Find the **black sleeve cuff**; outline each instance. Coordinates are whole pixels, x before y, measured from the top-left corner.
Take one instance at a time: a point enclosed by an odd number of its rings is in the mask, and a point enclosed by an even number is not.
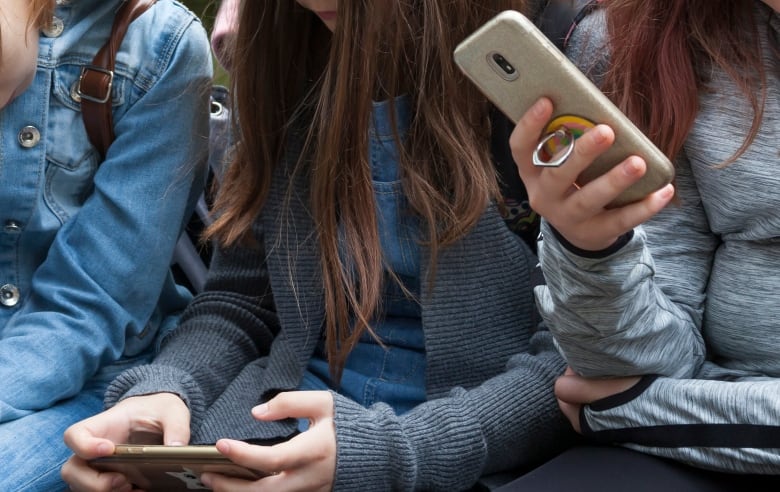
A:
[[[572,253],[584,258],[595,259],[605,258],[618,251],[633,238],[634,233],[633,229],[622,235],[610,246],[601,250],[594,251],[584,250],[573,245],[567,240],[551,225],[548,225],[557,239],[563,246],[566,249]]]

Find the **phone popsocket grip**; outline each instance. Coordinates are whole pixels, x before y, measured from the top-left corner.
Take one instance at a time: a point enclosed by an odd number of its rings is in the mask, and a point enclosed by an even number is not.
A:
[[[537,146],[532,157],[533,165],[543,167],[558,167],[564,163],[573,152],[575,141],[589,129],[596,125],[588,119],[573,115],[563,115],[555,118],[547,125],[544,136]]]

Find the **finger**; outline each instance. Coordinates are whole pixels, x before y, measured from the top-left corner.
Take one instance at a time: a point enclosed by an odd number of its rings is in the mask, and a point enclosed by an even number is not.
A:
[[[592,211],[604,208],[624,191],[643,177],[647,170],[646,162],[638,156],[629,156],[629,157],[585,185],[580,187],[579,191],[574,198],[578,198],[587,203]]]
[[[210,474],[214,480],[204,474],[202,481],[212,481],[208,485],[213,488],[214,492],[242,492],[246,491],[259,492],[266,492],[329,491],[333,488],[329,480],[324,479],[321,473],[308,473],[302,470],[289,471],[266,477],[254,483],[244,482],[226,477]]]
[[[78,456],[85,459],[90,459],[111,454],[114,452],[114,443],[112,437],[115,438],[119,437],[118,441],[125,440],[120,436],[127,436],[128,432],[122,432],[116,433],[107,428],[106,425],[110,425],[111,420],[106,418],[96,418],[101,416],[94,417],[70,426],[65,432],[63,436],[66,445]]]
[[[542,170],[533,165],[531,157],[538,143],[544,127],[551,117],[553,109],[552,102],[546,98],[541,98],[530,108],[517,123],[509,139],[511,151],[521,177],[525,181],[539,175]]]
[[[644,174],[646,170],[645,162],[639,157],[631,156],[607,172],[581,187],[571,188],[567,198],[567,220],[577,223],[587,220],[603,212],[612,201],[619,196],[622,192],[640,179]],[[615,224],[614,219],[629,213],[623,208],[612,209],[614,216],[604,221],[604,227],[598,228],[605,235],[610,234],[618,236],[627,230],[622,227],[629,220],[624,220],[619,224]],[[575,182],[578,175],[573,177],[559,173],[553,177],[553,173],[558,170],[550,170],[545,179],[558,179],[566,183]]]
[[[593,401],[592,394],[592,390],[586,379],[576,375],[571,376],[562,376],[557,379],[554,386],[554,392],[556,397],[561,401],[572,404],[586,404]]]
[[[215,492],[255,492],[265,490],[277,490],[266,488],[263,481],[251,481],[234,477],[223,475],[216,473],[203,473],[200,478],[201,482]]]
[[[268,446],[249,444],[245,442],[229,439],[220,439],[216,444],[218,451],[236,464],[263,474],[272,474],[288,468],[285,464],[291,461],[290,457],[283,456],[285,449],[278,449],[278,445]]]
[[[560,399],[558,399],[558,403],[559,407],[564,415],[570,423],[572,427],[577,433],[581,433],[581,430],[579,422],[579,415],[581,407],[580,405],[571,404]]]
[[[269,401],[253,408],[252,413],[255,418],[262,420],[276,420],[288,418],[304,418],[315,419],[319,417],[332,417],[334,404],[332,395],[326,391],[295,391],[280,393]]]
[[[311,463],[327,459],[331,454],[335,453],[335,439],[333,435],[333,424],[331,420],[321,420],[317,425],[310,427],[308,431],[304,432],[285,442],[270,446],[251,445],[246,442],[223,439],[217,442],[217,449],[232,461],[242,466],[270,473],[284,471],[302,467]]]
[[[669,184],[650,194],[641,200],[621,207],[607,210],[601,216],[599,227],[605,235],[611,234],[617,237],[629,231],[648,220],[663,209],[670,202],[674,195],[674,186]]]
[[[245,442],[226,439],[219,440],[216,444],[218,450],[232,461],[238,465],[270,475],[273,475],[296,469],[301,469],[324,458],[328,452],[327,447],[320,444],[318,439],[309,438],[311,431],[307,431],[284,443],[270,446],[251,445]]]
[[[88,465],[86,461],[76,456],[71,456],[62,467],[61,472],[61,476],[66,483],[68,483],[72,490],[83,491],[128,491],[133,488],[124,475],[116,472],[104,472],[93,469]]]
[[[131,423],[133,433],[155,434],[162,435],[164,445],[183,445],[189,442],[190,436],[190,412],[186,405],[178,395],[171,393],[159,393],[142,397],[137,397],[125,400],[131,404],[114,407],[123,411],[127,421]],[[128,442],[126,441],[114,441],[118,442]]]
[[[210,473],[204,473],[201,478],[204,484],[210,487],[216,492],[242,492],[246,491],[259,492],[267,491],[271,492],[314,491],[328,491],[332,489],[331,477],[317,469],[307,469],[303,468],[280,472],[263,478],[254,482],[249,482],[221,475]]]
[[[569,194],[572,190],[572,183],[576,182],[581,173],[591,165],[593,161],[614,143],[614,133],[610,127],[600,124],[588,130],[575,142],[571,156],[561,165],[557,167],[546,168],[542,176],[550,189],[556,189]]]
[[[290,473],[282,472],[277,474],[268,476],[254,482],[244,480],[213,473],[204,473],[201,477],[201,481],[215,492],[261,492],[265,491],[282,492],[305,490],[307,491],[316,490],[311,484],[307,485],[304,480],[305,473],[296,472]]]
[[[305,465],[318,457],[316,450],[312,445],[301,445],[297,440],[310,440],[304,437],[308,433],[302,433],[289,441],[271,446],[253,445],[240,441],[222,439],[217,442],[217,449],[232,461],[247,468],[270,474],[292,469]]]
[[[185,405],[184,411],[172,412],[171,414],[167,414],[162,418],[163,432],[163,441],[165,445],[174,446],[184,445],[188,443],[190,439],[190,414]]]

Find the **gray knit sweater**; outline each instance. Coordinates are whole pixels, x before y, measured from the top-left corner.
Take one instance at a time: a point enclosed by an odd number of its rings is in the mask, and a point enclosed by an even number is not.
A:
[[[536,289],[541,312],[571,366],[586,376],[654,374],[668,377],[648,378],[630,392],[586,407],[581,419],[586,435],[712,469],[741,472],[780,474],[780,209],[780,64],[776,52],[780,20],[765,4],[755,0],[768,77],[768,96],[761,130],[747,152],[728,167],[717,167],[737,150],[750,126],[752,112],[737,88],[726,75],[715,70],[709,83],[714,90],[701,95],[701,109],[677,164],[676,185],[680,206],[671,205],[635,231],[629,243],[608,256],[595,258],[580,257],[562,245],[545,222],[539,252],[548,286]],[[579,27],[569,54],[586,69],[604,53],[603,13],[592,15]]]
[[[440,254],[434,289],[422,289],[422,314],[427,362],[427,402],[399,417],[384,403],[365,408],[334,392],[337,442],[337,466],[334,490],[461,490],[469,488],[482,474],[535,463],[557,452],[570,436],[569,426],[560,413],[551,388],[565,365],[547,331],[536,331],[539,320],[528,275],[539,265],[527,245],[507,228],[495,206],[490,205],[470,235]],[[125,397],[163,391],[179,394],[192,410],[192,442],[207,443],[225,437],[243,439],[285,436],[295,428],[295,422],[259,423],[250,416],[251,407],[280,390],[295,390],[322,333],[323,303],[315,228],[307,208],[306,182],[302,177],[290,178],[284,165],[275,175],[266,211],[252,229],[265,250],[240,247],[216,252],[205,294],[198,296],[184,313],[180,326],[166,340],[154,363],[125,372],[110,386],[106,400],[108,407]],[[421,285],[428,285],[427,250],[422,255]],[[286,209],[285,192],[291,178],[293,194]],[[287,162],[294,162],[298,150],[292,148]]]

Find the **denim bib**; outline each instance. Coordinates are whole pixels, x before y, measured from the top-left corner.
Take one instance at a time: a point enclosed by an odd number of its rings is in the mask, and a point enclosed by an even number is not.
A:
[[[398,284],[387,278],[383,301],[384,316],[373,323],[376,335],[382,340],[384,347],[368,334],[364,334],[347,359],[340,384],[336,386],[331,383],[323,342],[318,348],[308,367],[301,384],[300,389],[333,389],[367,407],[377,402],[383,402],[391,406],[399,415],[425,401],[425,346],[420,314],[419,295],[419,225],[416,218],[408,213],[408,205],[402,189],[399,172],[398,151],[392,129],[389,101],[375,102],[369,142],[369,155],[379,228],[379,235],[386,263],[415,298],[410,299]],[[403,139],[408,128],[410,116],[408,96],[395,99],[396,120],[399,136]]]

